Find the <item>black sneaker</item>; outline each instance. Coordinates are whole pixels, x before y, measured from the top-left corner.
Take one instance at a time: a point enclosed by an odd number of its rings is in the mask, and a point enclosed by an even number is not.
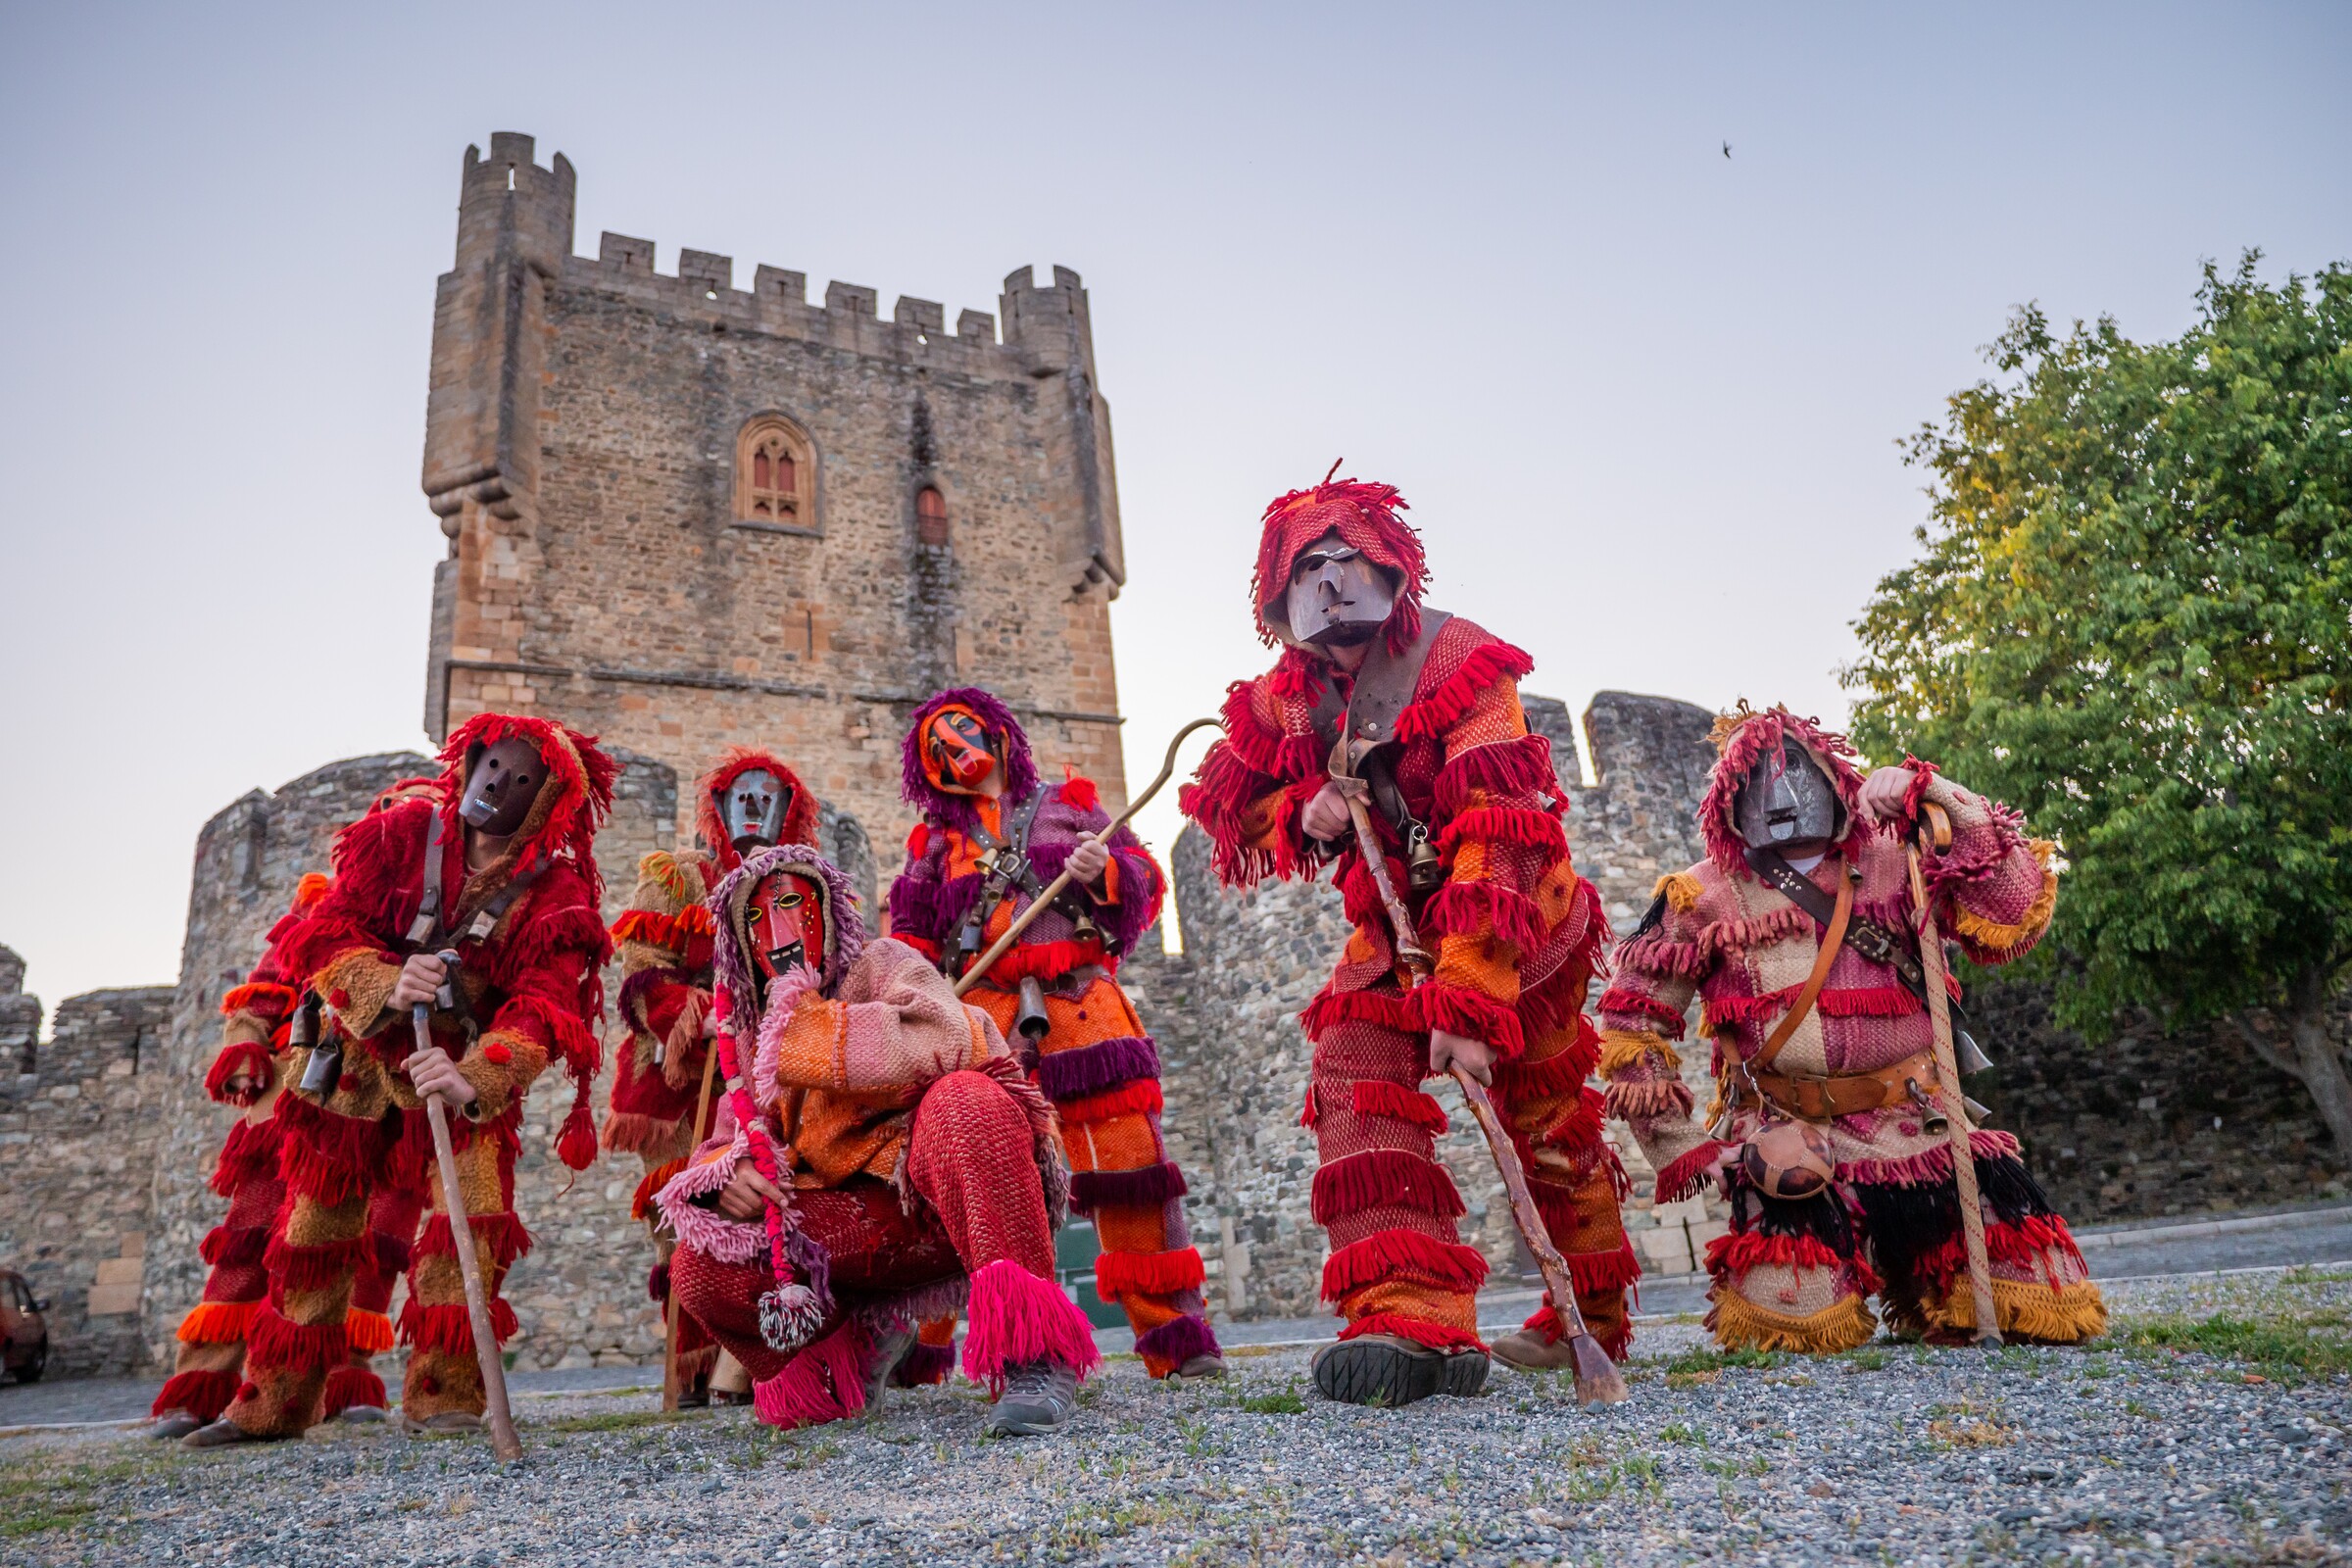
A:
[[[1442,1352],[1405,1338],[1372,1334],[1329,1345],[1315,1352],[1311,1366],[1317,1390],[1327,1398],[1341,1402],[1391,1407],[1401,1407],[1439,1394],[1466,1397],[1482,1392],[1490,1366],[1486,1353],[1474,1350]]]
[[[1076,1412],[1078,1379],[1074,1370],[1052,1360],[1039,1360],[1007,1369],[1004,1392],[993,1406],[984,1429],[989,1436],[1024,1436],[1051,1435],[1067,1425]]]

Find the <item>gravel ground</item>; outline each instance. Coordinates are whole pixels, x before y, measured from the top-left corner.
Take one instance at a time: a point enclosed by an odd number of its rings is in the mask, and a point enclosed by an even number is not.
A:
[[[2352,1271],[2308,1270],[2116,1286],[2117,1333],[2099,1349],[1961,1351],[1880,1345],[1829,1360],[1714,1356],[1690,1320],[1644,1330],[1629,1402],[1599,1416],[1578,1411],[1560,1381],[1497,1372],[1485,1396],[1392,1412],[1331,1405],[1313,1396],[1301,1348],[1240,1354],[1223,1385],[1168,1388],[1122,1359],[1090,1386],[1074,1429],[1054,1441],[980,1443],[981,1398],[965,1386],[888,1395],[877,1416],[813,1432],[777,1436],[735,1409],[661,1417],[650,1389],[532,1396],[519,1400],[527,1457],[501,1468],[479,1439],[408,1440],[383,1429],[328,1429],[299,1444],[192,1455],[118,1432],[35,1433],[0,1441],[0,1561],[34,1563],[366,1564],[368,1568],[586,1564],[1212,1563],[1938,1563],[2079,1559],[2158,1563],[2352,1563]]]

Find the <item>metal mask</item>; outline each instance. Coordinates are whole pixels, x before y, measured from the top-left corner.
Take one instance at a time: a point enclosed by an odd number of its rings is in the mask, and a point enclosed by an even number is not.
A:
[[[780,869],[761,879],[753,891],[746,912],[754,961],[762,976],[770,979],[807,964],[821,971],[828,949],[821,885],[792,871]]]
[[[933,715],[928,721],[922,753],[926,774],[938,788],[973,794],[998,764],[986,727],[975,714],[959,707],[948,707]]]
[[[467,827],[494,837],[509,837],[521,829],[551,770],[531,741],[512,735],[479,752],[471,760],[459,813]]]
[[[1773,848],[1800,842],[1825,841],[1835,837],[1842,806],[1829,777],[1807,752],[1793,740],[1784,739],[1781,750],[1759,757],[1740,788],[1734,807],[1735,825],[1742,839],[1753,848]]]
[[[1388,573],[1352,546],[1348,545],[1335,528],[1300,554],[1293,563],[1286,604],[1290,642],[1327,647],[1356,646],[1370,641],[1392,614],[1396,591]]]
[[[732,847],[741,855],[775,845],[779,840],[793,794],[773,772],[763,768],[750,768],[736,775],[719,793],[718,808]]]

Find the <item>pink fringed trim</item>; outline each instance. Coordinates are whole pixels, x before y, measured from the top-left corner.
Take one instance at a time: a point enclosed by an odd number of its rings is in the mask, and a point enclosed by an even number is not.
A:
[[[689,1246],[718,1261],[744,1264],[757,1258],[767,1238],[762,1224],[733,1220],[694,1200],[725,1188],[748,1152],[748,1139],[739,1127],[727,1148],[714,1158],[688,1165],[665,1184],[653,1200],[682,1246]]]
[[[1940,1142],[1914,1154],[1900,1159],[1866,1159],[1839,1163],[1836,1176],[1839,1182],[1878,1185],[1920,1185],[1953,1179],[1952,1148],[1948,1142]],[[1981,1128],[1971,1132],[1971,1152],[1979,1160],[2018,1156],[2020,1146],[2014,1134]]]
[[[1397,1279],[1408,1279],[1446,1290],[1475,1294],[1487,1281],[1490,1263],[1475,1248],[1437,1240],[1417,1231],[1392,1229],[1380,1231],[1331,1253],[1324,1266],[1320,1295],[1325,1301],[1337,1303],[1353,1291]]]
[[[1724,1152],[1734,1146],[1713,1139],[1709,1139],[1675,1160],[1658,1173],[1655,1191],[1655,1201],[1679,1201],[1701,1190],[1710,1179]]]
[[[1891,1017],[1911,1015],[1924,1009],[1922,1003],[1901,985],[1861,988],[1824,988],[1817,997],[1818,1011],[1826,1017]],[[1803,991],[1802,983],[1760,995],[1711,998],[1704,1003],[1702,1033],[1712,1033],[1717,1025],[1758,1023],[1786,1012]]]
[[[842,1322],[833,1332],[795,1354],[779,1373],[755,1385],[754,1407],[758,1419],[768,1425],[788,1430],[854,1417],[865,1409],[865,1374],[872,1348],[862,1328],[855,1319]]]
[[[1617,1027],[1628,1027],[1614,1020],[1638,1015],[1667,1039],[1678,1040],[1684,1037],[1686,1022],[1684,1013],[1646,993],[1619,984],[1605,992],[1596,1004],[1597,1010]]]
[[[1068,1296],[1055,1283],[1036,1276],[1007,1258],[985,1264],[972,1278],[961,1364],[966,1377],[987,1386],[994,1396],[1002,1393],[1008,1368],[1043,1359],[1074,1369],[1082,1379],[1101,1362],[1089,1323]]]

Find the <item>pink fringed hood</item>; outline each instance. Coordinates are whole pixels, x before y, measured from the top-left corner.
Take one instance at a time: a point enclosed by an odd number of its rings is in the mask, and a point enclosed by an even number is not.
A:
[[[1829,776],[1842,806],[1843,818],[1837,848],[1848,857],[1858,852],[1872,831],[1858,805],[1862,776],[1855,764],[1856,753],[1845,735],[1825,729],[1817,719],[1795,715],[1782,705],[1758,711],[1741,700],[1732,711],[1719,715],[1709,737],[1720,752],[1699,809],[1700,823],[1709,858],[1726,876],[1753,878],[1744,860],[1745,844],[1735,825],[1735,804],[1742,782],[1758,759],[1779,751],[1785,738],[1794,740]]]

